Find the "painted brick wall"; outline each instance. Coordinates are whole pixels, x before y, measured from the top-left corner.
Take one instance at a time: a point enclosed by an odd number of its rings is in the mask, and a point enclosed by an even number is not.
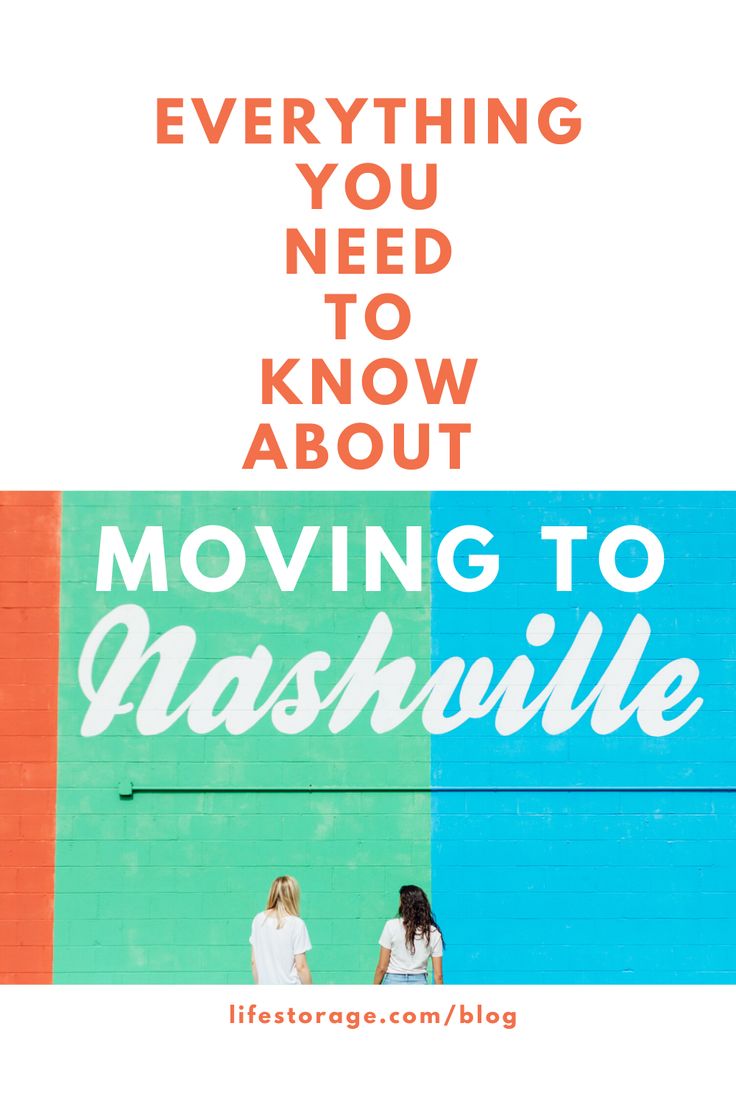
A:
[[[736,794],[715,791],[736,782],[736,494],[500,494],[250,495],[178,494],[65,494],[62,513],[61,590],[54,583],[59,524],[59,499],[50,497],[39,520],[21,500],[0,500],[0,723],[5,741],[0,759],[0,931],[3,980],[48,981],[54,916],[54,981],[217,982],[248,980],[248,925],[277,873],[293,872],[302,883],[318,981],[369,981],[382,922],[395,911],[397,886],[410,879],[428,887],[448,940],[446,969],[449,980],[475,982],[736,982]],[[498,674],[522,650],[529,617],[544,610],[557,618],[555,639],[534,654],[540,687],[551,675],[588,609],[598,613],[606,632],[580,692],[594,684],[636,611],[645,614],[654,632],[631,693],[668,659],[687,654],[698,662],[704,706],[684,729],[663,739],[642,735],[633,721],[611,736],[596,736],[584,721],[561,736],[549,736],[536,721],[514,736],[499,737],[491,716],[429,739],[416,714],[395,733],[375,734],[364,715],[337,737],[321,723],[300,736],[282,736],[266,720],[243,736],[191,734],[183,722],[162,736],[138,736],[131,713],[118,717],[105,734],[86,740],[79,735],[85,705],[76,674],[81,647],[95,622],[116,604],[133,600],[147,608],[154,634],[182,622],[196,627],[199,642],[185,694],[216,659],[268,642],[278,671],[327,641],[339,668],[352,657],[375,611],[388,608],[395,624],[395,654],[414,654],[420,681],[446,656],[492,656]],[[498,579],[486,592],[464,596],[446,586],[426,557],[433,588],[411,595],[390,582],[382,594],[329,594],[329,557],[318,549],[294,594],[281,594],[252,535],[253,524],[271,524],[281,536],[306,524],[348,524],[355,542],[350,578],[360,578],[363,526],[381,524],[400,543],[408,523],[431,529],[434,548],[445,531],[462,522],[489,527],[502,562]],[[95,593],[99,528],[118,524],[133,546],[147,523],[165,527],[170,592]],[[181,540],[198,525],[223,524],[244,535],[249,557],[244,580],[224,595],[200,594],[182,580],[178,563]],[[620,524],[648,525],[663,541],[667,562],[660,582],[641,595],[620,594],[601,582],[596,556],[602,535]],[[150,793],[122,800],[117,789],[125,781],[160,787],[279,786],[508,786],[508,793],[316,794]],[[591,541],[576,547],[573,592],[555,593],[553,549],[537,539],[542,524],[587,525]],[[58,682],[58,788],[55,796],[56,702],[53,685],[41,690],[28,673],[56,676],[54,592],[61,607]],[[638,569],[636,545],[623,547],[619,567]],[[573,794],[523,792],[544,785],[579,787]],[[56,802],[55,904],[53,898],[53,798]],[[214,553],[199,557],[205,571],[222,565]],[[658,793],[631,792],[641,786],[664,788]]]
[[[110,595],[94,593],[100,524],[118,524],[134,547],[145,524],[162,524],[166,536],[170,583],[169,593],[137,592],[157,633],[175,624],[192,624],[199,637],[189,690],[215,660],[267,641],[281,675],[308,650],[329,646],[341,670],[353,656],[375,610],[391,607],[397,638],[429,674],[429,593],[407,594],[395,583],[378,595],[357,588],[330,598],[330,560],[325,553],[311,559],[295,592],[280,593],[252,532],[255,524],[271,524],[278,534],[297,533],[301,524],[347,524],[358,539],[350,566],[351,578],[360,578],[361,534],[366,522],[382,525],[399,540],[405,525],[428,523],[428,495],[346,496],[174,494],[65,495],[62,554],[60,719],[56,915],[54,976],[56,981],[240,982],[249,977],[248,929],[276,874],[293,873],[303,886],[303,911],[315,948],[310,962],[319,981],[366,981],[372,976],[382,924],[395,912],[398,886],[407,880],[429,885],[429,800],[426,795],[142,794],[127,802],[118,798],[118,781],[130,778],[140,785],[219,786],[396,785],[398,775],[407,786],[429,784],[429,738],[410,724],[388,735],[373,734],[363,716],[337,737],[322,726],[301,736],[282,736],[265,720],[243,736],[190,734],[183,725],[164,735],[144,738],[135,732],[131,716],[120,717],[106,734],[85,740],[78,735],[85,704],[76,681],[81,644],[98,618],[114,605],[134,598],[119,584]],[[243,536],[249,558],[242,584],[222,594],[200,594],[182,579],[178,559],[181,542],[197,525],[224,524]],[[215,575],[218,561],[202,554],[199,566]]]
[[[540,689],[548,680],[588,610],[596,611],[607,632],[583,682],[580,698],[596,683],[636,611],[646,615],[654,631],[632,687],[633,695],[666,659],[689,656],[700,666],[703,707],[683,729],[665,737],[643,735],[633,719],[611,736],[598,736],[582,722],[563,735],[549,736],[536,719],[515,736],[500,737],[485,720],[468,722],[461,732],[432,737],[432,777],[435,784],[458,785],[622,787],[609,793],[440,795],[433,797],[432,858],[434,901],[448,928],[447,972],[457,981],[540,982],[732,982],[736,980],[736,793],[631,793],[628,786],[734,786],[736,777],[736,496],[729,494],[438,494],[431,496],[434,538],[460,522],[486,525],[494,534],[493,550],[501,556],[501,571],[495,585],[478,595],[461,595],[434,578],[432,595],[433,661],[449,655],[493,655],[499,674],[517,651],[530,617],[541,610],[556,616],[556,637],[535,655]],[[602,582],[597,557],[602,537],[622,524],[639,524],[656,532],[665,548],[665,568],[656,586],[639,594],[623,594]],[[587,525],[590,541],[576,546],[572,592],[555,593],[553,547],[538,540],[541,525]],[[632,544],[621,547],[619,569],[633,575],[642,570],[641,549]]]
[[[0,493],[0,983],[45,983],[52,980],[57,704],[60,498],[58,494]]]

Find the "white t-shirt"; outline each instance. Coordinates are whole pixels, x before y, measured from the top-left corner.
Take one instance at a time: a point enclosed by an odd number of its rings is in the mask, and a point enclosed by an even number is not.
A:
[[[380,946],[391,951],[387,973],[398,973],[417,974],[426,972],[429,957],[441,957],[443,953],[442,937],[435,927],[431,927],[429,943],[423,935],[417,934],[414,941],[415,951],[413,955],[407,946],[405,929],[403,920],[399,917],[387,920],[379,940]]]
[[[253,948],[258,976],[259,984],[301,984],[296,968],[295,957],[312,949],[306,925],[300,917],[287,915],[283,921],[282,927],[278,929],[276,916],[263,911],[254,918],[251,929],[250,942]]]

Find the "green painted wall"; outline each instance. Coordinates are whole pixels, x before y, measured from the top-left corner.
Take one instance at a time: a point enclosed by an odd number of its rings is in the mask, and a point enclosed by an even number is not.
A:
[[[401,730],[382,736],[369,730],[364,713],[347,731],[334,736],[320,723],[303,735],[283,736],[266,720],[244,735],[190,735],[184,722],[163,735],[143,737],[135,733],[132,714],[119,717],[105,734],[85,740],[79,733],[87,703],[78,687],[77,666],[83,642],[100,617],[120,603],[136,601],[148,611],[154,633],[182,623],[194,627],[199,637],[187,693],[219,657],[249,652],[262,640],[275,655],[274,680],[309,650],[326,647],[336,657],[333,669],[341,672],[354,654],[377,609],[390,610],[398,649],[421,658],[418,676],[429,675],[429,589],[409,595],[397,584],[370,595],[361,587],[363,526],[380,524],[400,543],[406,525],[429,523],[429,496],[364,494],[65,494],[63,510],[58,804],[54,975],[57,982],[240,982],[250,979],[248,937],[251,917],[262,908],[273,876],[293,873],[303,885],[303,909],[314,946],[311,962],[316,982],[370,982],[382,923],[395,912],[398,885],[407,880],[430,886],[430,803],[426,795],[323,795],[141,794],[126,802],[118,797],[117,784],[128,777],[138,784],[187,786],[428,785],[429,741],[414,717]],[[355,538],[350,570],[357,583],[345,594],[330,592],[329,542],[318,543],[295,592],[281,593],[251,527],[270,523],[290,551],[303,524],[348,525]],[[117,580],[112,593],[95,593],[100,525],[118,525],[133,549],[145,524],[164,526],[170,590],[154,594],[148,575],[136,594],[129,594]],[[244,578],[224,594],[200,594],[182,578],[178,560],[181,542],[194,528],[207,524],[225,525],[242,535],[249,558]],[[221,563],[208,545],[199,557],[200,568],[215,575]]]

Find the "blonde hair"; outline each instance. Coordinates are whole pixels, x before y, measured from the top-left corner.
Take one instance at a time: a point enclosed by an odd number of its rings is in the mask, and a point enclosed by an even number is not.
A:
[[[282,927],[288,915],[299,916],[300,894],[300,887],[295,878],[288,876],[278,876],[273,882],[270,890],[266,907],[266,911],[275,913],[277,920],[277,928]]]

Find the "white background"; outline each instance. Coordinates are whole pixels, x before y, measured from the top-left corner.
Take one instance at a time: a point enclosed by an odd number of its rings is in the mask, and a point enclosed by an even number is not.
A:
[[[415,386],[398,407],[271,407],[288,456],[294,420],[329,422],[328,440],[351,421],[472,421],[475,430],[464,446],[462,486],[484,488],[732,488],[734,481],[732,417],[734,216],[732,38],[726,2],[510,3],[327,2],[266,4],[209,2],[45,3],[14,6],[3,35],[3,322],[4,413],[0,446],[0,486],[13,488],[380,488],[397,486],[391,460],[361,474],[334,462],[318,473],[241,468],[254,429],[264,417],[258,403],[260,357],[352,356],[358,370],[375,356],[479,358],[469,410],[425,409]],[[381,146],[365,111],[353,146],[339,146],[327,111],[323,146],[245,145],[242,97],[371,97],[528,97],[532,122],[529,145]],[[284,228],[432,224],[450,235],[455,254],[444,274],[420,277],[285,276]],[[294,161],[397,164],[437,158],[439,201],[427,214],[408,215],[393,197],[382,212],[358,213],[330,189],[325,214],[314,212]],[[377,342],[356,330],[348,342],[331,342],[324,290],[372,292],[395,289],[412,303],[413,324],[401,342]],[[183,146],[155,145],[155,101],[158,96],[204,97],[213,117],[226,95],[240,100],[219,146],[208,145],[188,108]],[[584,125],[577,141],[551,146],[533,130],[534,109],[555,95],[576,100]],[[443,448],[427,470],[399,475],[402,488],[457,487]]]
[[[294,987],[172,986],[60,986],[0,988],[0,1024],[3,1046],[3,1084],[16,1086],[7,1099],[22,1104],[65,1098],[83,1104],[152,1104],[160,1102],[319,1101],[325,1104],[482,1101],[497,1104],[534,1104],[538,1101],[605,1104],[702,1101],[714,1104],[732,1102],[733,990],[725,987],[474,986],[418,989],[324,986],[294,992]],[[446,1010],[464,1000],[468,1007],[517,1011],[517,1028],[505,1031],[500,1025],[367,1025],[351,1031],[344,1025],[229,1025],[229,1003],[256,1004],[258,1010],[372,1010],[381,1015],[394,1011]]]
[[[2,38],[3,417],[0,438],[0,483],[3,488],[378,488],[398,485],[389,462],[361,476],[333,464],[319,474],[240,470],[252,432],[263,416],[257,405],[260,357],[351,355],[359,367],[376,355],[478,357],[461,484],[481,488],[733,487],[733,41],[726,2],[533,3],[327,2],[263,4],[170,2],[47,3],[10,11]],[[280,1099],[444,1101],[462,1096],[508,1101],[730,1100],[732,988],[505,988],[503,1001],[519,1009],[519,1028],[371,1029],[231,1028],[221,1021],[229,989],[29,988],[0,991],[5,1086],[17,1080],[11,1099],[34,1102],[67,1089],[78,1101]],[[245,146],[238,112],[219,148],[192,137],[182,147],[155,145],[156,96],[204,96],[214,114],[224,96],[285,96],[528,97],[531,108],[556,95],[575,99],[584,123],[579,140],[553,147],[531,132],[529,145],[381,147],[369,132],[352,147]],[[435,225],[451,236],[454,260],[442,276],[397,279],[286,277],[283,260],[283,227],[319,225],[294,162],[439,161],[439,200],[428,216],[406,216],[399,206],[360,216],[333,198],[323,225]],[[404,341],[389,348],[356,334],[342,346],[330,341],[323,291],[396,289],[410,301],[415,319]],[[414,393],[397,408],[300,409],[302,421],[325,420],[333,428],[354,420],[450,420],[451,408],[428,414]],[[387,991],[352,988],[299,994],[307,1006],[372,1007]],[[399,476],[405,489],[459,486],[439,457],[428,470]],[[441,997],[489,1001],[488,991],[468,988]],[[412,991],[410,1007],[432,1006],[437,993]],[[296,419],[288,408],[273,419],[286,432]]]

